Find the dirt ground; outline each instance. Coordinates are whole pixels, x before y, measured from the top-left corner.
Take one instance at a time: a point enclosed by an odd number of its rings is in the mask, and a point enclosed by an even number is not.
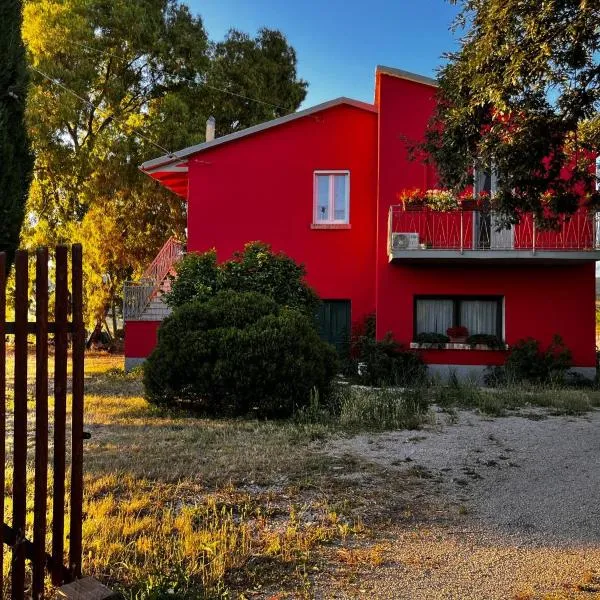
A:
[[[422,478],[421,501],[428,509],[414,519],[392,519],[388,526],[381,526],[375,540],[368,548],[357,546],[355,556],[315,578],[313,598],[380,598],[533,599],[600,598],[600,410],[579,417],[549,416],[540,409],[523,415],[490,419],[469,411],[436,414],[436,424],[420,431],[406,431],[339,438],[327,443],[326,451],[330,456],[361,459],[385,470],[390,481],[410,475]]]

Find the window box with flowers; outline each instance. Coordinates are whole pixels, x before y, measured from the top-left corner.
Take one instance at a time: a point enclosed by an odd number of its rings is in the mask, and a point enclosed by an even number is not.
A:
[[[454,326],[448,328],[446,332],[449,338],[451,343],[466,343],[467,338],[469,334],[467,327],[463,326]]]

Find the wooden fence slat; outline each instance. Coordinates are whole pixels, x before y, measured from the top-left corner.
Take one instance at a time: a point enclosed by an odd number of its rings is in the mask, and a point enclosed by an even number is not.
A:
[[[53,490],[52,533],[52,556],[55,567],[52,577],[54,585],[59,585],[63,583],[62,566],[64,559],[64,520],[65,498],[65,457],[66,435],[66,392],[67,370],[67,325],[68,303],[67,260],[67,246],[57,246],[56,251],[55,322],[56,331],[55,336],[54,413],[54,467]]]
[[[25,553],[22,541],[25,537],[26,515],[26,469],[27,447],[27,325],[28,315],[28,251],[18,250],[15,256],[15,302],[14,401],[13,458],[13,527],[17,534],[17,540],[13,549],[12,561],[11,584],[12,600],[24,600],[25,570]]]
[[[48,248],[38,248],[36,254],[36,287],[35,291],[36,305],[36,414],[35,429],[36,433],[35,454],[34,528],[34,536],[33,541],[35,554],[32,567],[32,599],[38,600],[44,597],[44,582],[46,562],[46,523],[47,501],[48,463],[48,303]]]
[[[73,326],[72,345],[72,454],[71,487],[71,502],[69,550],[69,563],[73,577],[81,577],[82,537],[83,472],[83,452],[84,370],[85,332],[82,307],[83,291],[82,268],[82,246],[76,243],[72,248],[72,304],[73,308],[72,319]]]
[[[6,308],[6,254],[3,252],[0,253],[0,514],[4,522],[5,502],[4,494],[5,488],[5,481],[6,441],[5,437],[6,433],[6,353],[5,334]],[[4,579],[3,574],[4,552],[4,543],[0,544],[0,600],[3,600]]]

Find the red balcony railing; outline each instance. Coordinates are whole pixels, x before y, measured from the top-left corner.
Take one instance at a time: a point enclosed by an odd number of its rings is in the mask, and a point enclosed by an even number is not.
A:
[[[500,223],[493,213],[474,210],[461,210],[441,212],[425,208],[414,210],[407,210],[402,206],[391,206],[389,216],[389,251],[392,255],[398,251],[410,250],[507,251],[597,251],[600,247],[600,221],[595,213],[585,209],[581,209],[571,216],[561,217],[558,228],[550,230],[538,228],[532,214],[523,215],[519,223],[508,229],[500,229]]]

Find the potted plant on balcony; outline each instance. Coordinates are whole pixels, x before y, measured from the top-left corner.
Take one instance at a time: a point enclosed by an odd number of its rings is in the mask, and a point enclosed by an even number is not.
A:
[[[450,339],[451,343],[465,343],[469,333],[467,328],[463,326],[455,326],[447,328],[447,334]]]

